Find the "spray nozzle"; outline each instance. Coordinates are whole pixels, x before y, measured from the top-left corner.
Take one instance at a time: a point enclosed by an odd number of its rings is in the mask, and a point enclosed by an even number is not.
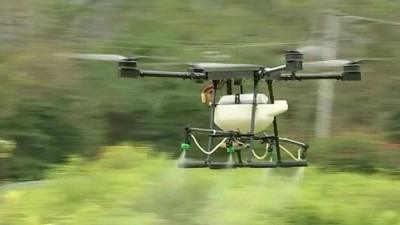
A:
[[[273,149],[273,147],[271,143],[270,145],[268,145],[267,149],[268,153],[272,153]]]
[[[184,151],[191,149],[190,148],[190,144],[188,143],[182,143],[181,146],[181,150]]]
[[[231,154],[235,152],[235,148],[234,148],[233,144],[229,144],[227,147],[227,151],[230,155]]]

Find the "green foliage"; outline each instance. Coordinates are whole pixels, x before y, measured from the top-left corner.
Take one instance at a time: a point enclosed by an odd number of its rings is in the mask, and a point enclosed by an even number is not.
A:
[[[375,225],[396,225],[400,224],[398,180],[384,175],[363,175],[348,173],[330,173],[319,171],[314,168],[288,169],[269,169],[261,170],[243,169],[216,171],[205,169],[185,170],[176,168],[175,162],[161,155],[149,155],[150,148],[140,146],[103,147],[97,160],[89,162],[78,157],[70,157],[67,164],[54,168],[41,184],[33,187],[24,187],[23,182],[19,188],[0,190],[0,225],[10,225],[63,224],[67,225],[90,224],[163,224],[168,225],[179,224],[224,225],[259,224],[296,225],[322,224]]]
[[[15,150],[16,146],[15,142],[11,141],[3,140],[0,139],[0,158],[5,158],[11,156]]]
[[[49,168],[49,163],[33,157],[19,156],[21,157],[11,157],[7,159],[2,161],[3,172],[5,177],[4,178],[15,181],[39,180],[44,177],[43,173],[45,169]]]
[[[387,129],[388,134],[389,136],[394,142],[399,143],[400,143],[400,111],[396,112],[394,112],[388,122]]]
[[[43,0],[4,1],[0,10],[0,50],[0,138],[9,138],[16,141],[18,147],[9,167],[14,168],[12,177],[19,177],[16,172],[38,170],[23,166],[39,163],[61,163],[65,156],[72,153],[93,157],[97,146],[134,140],[154,143],[161,151],[177,153],[182,136],[182,128],[186,125],[206,127],[208,109],[199,103],[200,84],[186,81],[145,79],[135,80],[117,79],[115,64],[100,62],[80,62],[54,57],[54,53],[74,52],[123,54],[128,56],[137,55],[157,55],[172,57],[171,61],[185,62],[202,61],[217,61],[207,55],[215,53],[230,56],[228,62],[249,63],[274,66],[283,63],[283,50],[295,48],[299,45],[286,43],[320,39],[324,28],[324,19],[319,9],[333,8],[345,13],[357,12],[364,16],[396,20],[400,6],[393,1],[353,1],[281,0],[255,0],[250,3],[244,0],[226,1],[222,0],[186,1],[173,0],[107,1],[64,0],[54,1]],[[398,64],[366,65],[362,83],[342,83],[336,87],[334,128],[337,133],[349,130],[380,132],[384,129],[394,142],[398,140],[397,113],[392,118],[393,123],[384,123],[388,112],[396,111],[397,104],[393,104],[393,99],[399,99],[398,93],[391,91],[397,89]],[[398,31],[391,26],[347,20],[343,24],[342,34],[338,43],[340,58],[376,57],[399,57]],[[312,82],[276,82],[276,98],[288,99],[290,110],[279,119],[282,133],[286,136],[312,139],[315,114],[316,84]],[[185,67],[173,66],[169,67],[149,65],[140,61],[140,68],[156,69],[185,70]],[[260,91],[266,91],[263,84]]]
[[[91,141],[95,140],[94,132],[85,132],[85,123],[79,123],[79,119],[71,119],[70,111],[71,104],[69,100],[56,98],[52,99],[25,99],[19,102],[16,108],[16,113],[12,115],[0,122],[1,132],[3,136],[16,141],[17,145],[14,153],[10,159],[4,161],[5,167],[9,178],[16,179],[37,179],[42,177],[43,170],[49,164],[64,162],[64,157],[77,151],[82,148],[86,150],[79,153],[82,154],[89,153],[88,149],[95,148],[90,146],[87,140]]]
[[[51,162],[59,162],[62,160],[63,154],[70,154],[72,150],[77,149],[78,145],[80,142],[80,136],[76,128],[73,127],[65,121],[65,115],[62,115],[63,112],[62,105],[57,103],[36,101],[29,99],[28,100],[20,102],[16,110],[16,114],[9,118],[2,124],[2,128],[7,131],[6,133],[11,139],[15,140],[18,144],[16,151],[16,155],[20,155],[34,157]]]
[[[344,133],[342,135],[316,141],[311,144],[311,148],[309,156],[310,160],[322,167],[337,170],[352,171],[375,172],[381,169],[385,169],[395,171],[400,171],[400,167],[396,158],[400,157],[398,150],[396,147],[388,145],[383,141],[378,139],[373,135],[368,135],[356,133]]]

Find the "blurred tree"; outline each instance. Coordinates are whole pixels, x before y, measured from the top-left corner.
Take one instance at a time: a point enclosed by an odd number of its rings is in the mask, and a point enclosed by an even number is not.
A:
[[[4,158],[8,157],[12,155],[16,147],[16,143],[12,141],[2,140],[0,138],[0,158]]]
[[[65,105],[61,106],[61,102],[49,102],[49,100],[27,99],[17,103],[16,113],[1,122],[1,133],[8,138],[16,141],[17,145],[12,159],[7,160],[7,171],[14,170],[14,175],[16,171],[37,171],[33,168],[44,167],[39,164],[48,163],[58,163],[63,161],[65,156],[77,150],[82,142],[82,138],[78,129],[74,124],[69,122],[66,117],[64,109]]]
[[[18,142],[15,156],[7,158],[8,172],[13,177],[33,177],[49,163],[63,162],[65,156],[74,152],[87,156],[95,155],[98,146],[105,144],[116,144],[127,140],[152,142],[159,145],[162,151],[175,153],[185,125],[206,126],[209,111],[198,103],[200,85],[188,82],[172,80],[157,82],[153,79],[132,80],[116,79],[114,64],[90,62],[86,63],[52,57],[54,53],[72,52],[101,53],[173,56],[174,61],[203,61],[204,52],[217,52],[231,57],[229,62],[258,63],[264,65],[276,65],[282,62],[282,50],[299,47],[289,43],[309,40],[311,26],[320,18],[316,16],[319,7],[337,9],[345,13],[356,12],[363,16],[371,16],[395,20],[400,7],[392,1],[370,1],[360,4],[361,0],[323,2],[315,0],[294,1],[290,0],[249,1],[241,0],[228,1],[222,0],[188,1],[172,0],[109,1],[104,0],[61,0],[57,1],[3,1],[0,10],[0,75],[0,136]],[[335,134],[357,128],[359,133],[372,131],[378,134],[384,124],[380,110],[392,108],[398,77],[394,75],[399,65],[393,64],[386,68],[367,67],[361,83],[344,83],[338,86],[334,117]],[[355,58],[362,57],[399,57],[398,29],[364,22],[360,22],[344,31],[345,38],[353,41],[341,42],[341,57]],[[315,82],[294,83],[278,82],[277,87],[277,98],[283,97],[290,102],[290,111],[282,116],[280,123],[283,135],[310,138],[315,117]],[[392,140],[399,141],[399,113],[394,113],[387,129]],[[342,150],[339,143],[331,149]],[[380,160],[385,161],[385,157],[380,154]],[[327,157],[334,152],[327,150]],[[373,148],[370,152],[374,156]]]
[[[73,124],[69,124],[64,118],[62,107],[57,104],[28,100],[19,103],[16,114],[7,120],[3,125],[4,129],[8,129],[8,135],[18,143],[18,146],[16,150],[16,155],[27,155],[44,159],[45,161],[54,162],[58,162],[62,161],[62,156],[70,152],[74,151],[80,142],[80,136],[77,128]]]
[[[12,141],[2,140],[0,138],[0,182],[4,179],[6,175],[4,169],[5,171],[5,159],[11,156],[13,153],[16,147],[16,143]]]
[[[393,112],[389,120],[388,121],[387,129],[388,133],[388,135],[391,139],[392,140],[397,143],[400,143],[400,111],[396,111],[398,112]]]

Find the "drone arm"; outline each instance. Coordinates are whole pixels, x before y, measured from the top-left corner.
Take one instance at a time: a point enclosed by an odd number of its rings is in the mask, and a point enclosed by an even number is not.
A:
[[[179,72],[165,71],[147,70],[140,70],[140,77],[159,77],[172,78],[176,78],[189,79],[191,78],[191,74],[188,72]]]
[[[308,74],[304,73],[300,74],[293,73],[289,75],[283,75],[285,74],[280,75],[279,80],[299,80],[299,81],[303,80],[324,79],[331,79],[347,81],[360,81],[361,79],[361,75],[360,68],[358,64],[348,64],[343,66],[343,72],[339,73],[328,73]]]
[[[285,70],[287,71],[288,66],[283,65],[283,66],[272,68],[273,69],[264,70],[264,77],[268,80],[285,80],[283,81],[298,80],[298,81],[305,80],[328,79],[348,81],[361,81],[361,75],[360,68],[359,64],[353,63],[351,64],[344,64],[342,72],[324,73],[303,73],[297,74],[295,70],[291,70],[291,74],[282,74],[282,71]]]
[[[344,77],[342,73],[320,73],[316,74],[308,73],[310,74],[304,73],[301,74],[282,74],[279,79],[280,80],[288,81],[293,80],[299,80],[297,81],[306,80],[327,79],[340,80],[344,80]]]
[[[165,71],[151,70],[142,70],[135,68],[123,67],[121,68],[120,69],[120,76],[123,77],[128,78],[149,77],[171,78],[192,79],[206,79],[206,75],[202,73],[184,72]]]

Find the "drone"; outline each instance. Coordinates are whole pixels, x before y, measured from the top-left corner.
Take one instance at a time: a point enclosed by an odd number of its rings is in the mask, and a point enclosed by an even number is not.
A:
[[[361,81],[360,61],[336,60],[318,61],[303,63],[303,54],[297,50],[285,51],[285,64],[271,68],[260,65],[250,64],[208,63],[188,63],[186,71],[179,71],[143,70],[138,65],[138,61],[145,56],[131,57],[126,57],[118,55],[94,54],[63,54],[61,56],[76,59],[100,60],[118,62],[119,76],[123,78],[143,78],[148,77],[185,79],[200,82],[211,81],[209,85],[201,90],[201,101],[210,107],[210,115],[209,126],[205,128],[192,127],[188,126],[184,128],[184,136],[180,149],[184,155],[194,146],[204,154],[205,158],[201,160],[182,159],[178,161],[178,168],[207,168],[214,169],[237,168],[252,168],[303,167],[308,166],[306,156],[309,146],[305,143],[280,136],[278,132],[278,123],[277,116],[288,110],[287,100],[275,100],[272,84],[276,81],[296,81],[326,79],[348,81]],[[307,66],[332,67],[340,66],[343,70],[336,72],[298,73],[303,69],[303,65]],[[213,160],[212,155],[224,148],[229,160],[222,162]],[[196,136],[201,133],[208,135],[207,147],[202,146]],[[265,147],[263,155],[257,154],[255,148],[256,142],[260,142]],[[251,90],[244,91],[243,80],[250,80],[252,84]],[[268,93],[260,93],[259,88],[261,82],[266,82]],[[272,135],[265,132],[272,124],[273,130]],[[298,151],[291,151],[283,145],[289,145]],[[243,159],[242,153],[247,153],[247,160]],[[217,100],[219,91],[223,94]],[[218,143],[214,145],[215,139],[219,139]]]

